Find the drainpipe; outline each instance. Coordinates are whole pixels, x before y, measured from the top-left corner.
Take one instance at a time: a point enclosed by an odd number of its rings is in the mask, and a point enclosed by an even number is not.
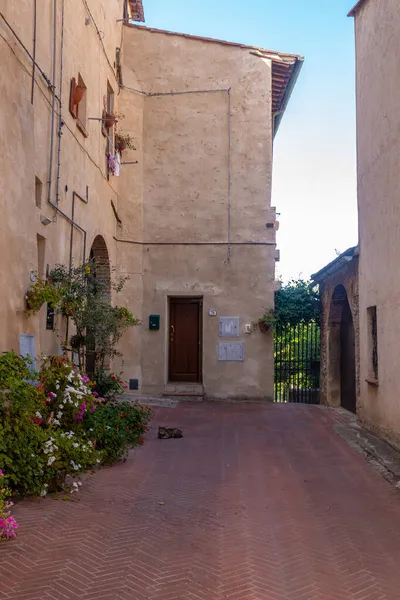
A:
[[[34,7],[33,26],[33,56],[32,75],[31,98],[31,103],[33,106],[34,100],[34,93],[35,79],[36,57],[36,36],[37,14],[37,0],[34,0],[34,4],[33,9]]]
[[[59,192],[60,174],[61,152],[61,143],[63,122],[62,115],[62,100],[63,78],[63,58],[64,36],[64,10],[65,0],[62,0],[62,8],[61,31],[61,37],[60,60],[60,70],[59,109],[58,141],[57,167],[56,186],[56,202],[57,208],[59,203]],[[73,215],[72,218],[73,221]]]
[[[52,183],[53,154],[54,146],[55,118],[56,83],[56,63],[57,37],[57,0],[53,0],[53,49],[53,63],[52,86],[52,94],[51,117],[51,131],[50,144],[49,167],[47,202],[52,205],[51,199]]]

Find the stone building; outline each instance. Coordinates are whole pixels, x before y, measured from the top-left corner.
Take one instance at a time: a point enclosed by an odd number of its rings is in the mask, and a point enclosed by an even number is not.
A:
[[[400,445],[399,361],[400,317],[400,282],[397,257],[400,253],[400,224],[399,201],[400,177],[399,167],[400,155],[400,139],[398,133],[400,126],[398,91],[400,87],[400,73],[398,69],[400,10],[398,0],[361,0],[349,14],[354,17],[356,48],[357,153],[358,208],[359,214],[359,317],[360,339],[360,402],[359,417],[365,425],[396,445]]]
[[[59,337],[47,327],[46,308],[29,320],[23,315],[24,297],[33,271],[45,277],[47,265],[78,263],[89,257],[130,277],[119,300],[141,319],[141,325],[125,334],[120,347],[124,358],[124,378],[143,395],[178,394],[213,397],[270,398],[273,390],[273,336],[261,334],[255,326],[260,315],[274,303],[277,216],[271,205],[272,143],[302,64],[301,57],[221,41],[150,29],[132,23],[144,20],[141,0],[97,2],[82,0],[17,5],[11,0],[3,0],[0,20],[1,86],[0,136],[3,158],[0,168],[2,287],[0,293],[0,350],[21,349],[32,354],[60,352]],[[114,154],[116,130],[133,136],[136,150],[124,150],[118,177],[107,157]],[[105,128],[105,111],[119,115],[117,126]]]
[[[359,365],[360,348],[359,341],[359,306],[358,283],[358,267],[359,257],[358,246],[348,249],[334,260],[312,276],[313,282],[319,285],[321,301],[321,370],[320,387],[321,403],[337,407],[341,406],[353,412],[360,412],[359,399],[360,392]]]

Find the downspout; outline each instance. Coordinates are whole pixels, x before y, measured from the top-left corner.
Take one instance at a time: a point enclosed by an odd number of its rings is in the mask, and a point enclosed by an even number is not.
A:
[[[53,26],[53,63],[52,86],[52,94],[51,117],[51,131],[50,144],[49,167],[48,185],[47,202],[54,207],[51,201],[52,181],[53,156],[54,144],[55,118],[56,83],[56,67],[57,25],[57,0],[53,0],[54,21]]]
[[[64,36],[64,10],[65,0],[62,0],[62,9],[61,32],[60,62],[60,78],[59,101],[59,115],[58,138],[58,150],[57,165],[56,188],[56,202],[57,208],[59,203],[59,192],[60,174],[61,152],[61,143],[63,122],[62,115],[62,99],[63,77],[63,58]],[[72,215],[72,221],[74,218]]]
[[[35,80],[36,58],[36,37],[37,15],[37,0],[34,0],[34,4],[33,9],[34,9],[33,24],[33,56],[32,75],[31,98],[31,103],[33,106],[34,100],[34,92]]]

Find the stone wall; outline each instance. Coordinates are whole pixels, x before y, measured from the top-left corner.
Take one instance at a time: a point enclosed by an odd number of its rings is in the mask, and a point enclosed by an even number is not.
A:
[[[322,307],[321,316],[321,403],[333,406],[340,406],[340,350],[336,347],[339,340],[343,305],[340,298],[335,302],[334,293],[343,285],[348,300],[353,320],[355,340],[357,413],[360,409],[360,347],[359,314],[358,269],[358,256],[351,261],[345,264],[337,271],[325,277],[320,283],[320,291]]]

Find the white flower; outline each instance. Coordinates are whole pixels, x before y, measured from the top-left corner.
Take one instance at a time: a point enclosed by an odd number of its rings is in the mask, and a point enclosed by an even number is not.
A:
[[[35,414],[36,416],[36,417],[41,419],[42,417],[42,416],[38,410]]]
[[[94,431],[93,428],[90,428],[89,431]]]
[[[79,466],[78,465],[74,465],[74,470],[79,470]]]
[[[34,455],[32,452],[31,457],[35,457],[35,453]]]
[[[96,459],[96,463],[100,463],[100,459]]]
[[[60,425],[60,421],[58,419],[54,419],[53,423],[56,425]]]
[[[45,448],[44,451],[45,454],[47,454],[51,451],[50,450],[49,448]]]
[[[60,411],[58,411],[57,416],[57,417],[59,420],[62,416],[64,414]]]
[[[57,390],[61,388],[60,387],[59,383],[56,383],[56,386],[55,386]]]
[[[90,440],[89,439],[88,444],[90,447],[93,447],[92,441]]]
[[[110,426],[106,426],[106,429],[110,430],[112,428]]]
[[[50,466],[51,466],[56,459],[56,457],[54,456],[50,456],[47,463],[49,467]]]
[[[79,487],[82,486],[82,482],[79,481],[77,484]]]
[[[47,492],[47,490],[45,489],[43,489],[40,494],[41,498],[42,497],[46,496]]]
[[[53,447],[53,451],[56,450],[58,450],[58,446],[54,445]]]
[[[73,447],[76,448],[78,448],[79,447],[79,443],[73,443]]]

